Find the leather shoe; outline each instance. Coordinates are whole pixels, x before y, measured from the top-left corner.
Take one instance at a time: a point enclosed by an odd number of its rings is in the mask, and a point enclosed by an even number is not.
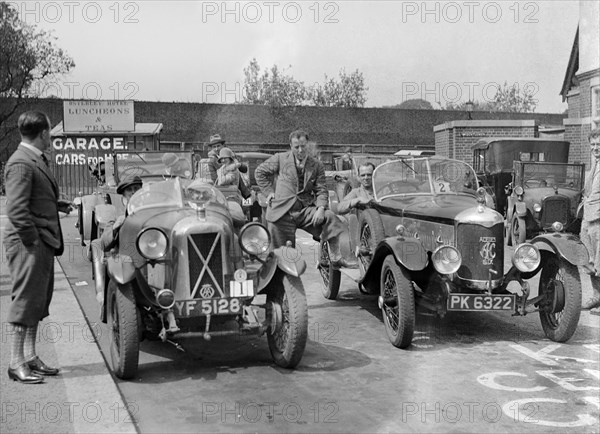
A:
[[[342,257],[338,260],[334,261],[331,261],[331,266],[335,269],[345,268],[354,269],[358,268],[358,263],[356,262],[351,262]]]
[[[14,381],[16,381],[27,384],[38,384],[44,382],[43,376],[33,373],[27,363],[24,363],[13,369],[9,367],[8,370],[8,377]]]
[[[35,358],[27,363],[30,369],[36,374],[48,376],[53,376],[59,374],[59,369],[47,366],[37,355]]]
[[[596,296],[590,299],[582,305],[582,310],[591,310],[591,309],[600,307],[600,296]]]

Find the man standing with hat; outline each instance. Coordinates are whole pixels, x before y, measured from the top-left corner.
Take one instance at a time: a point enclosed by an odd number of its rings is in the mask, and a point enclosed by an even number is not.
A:
[[[11,357],[8,373],[10,379],[26,384],[43,383],[43,376],[58,375],[59,369],[47,365],[36,355],[35,344],[39,322],[49,315],[49,306],[53,295],[54,277],[54,256],[59,256],[65,251],[58,211],[69,213],[72,209],[70,201],[60,200],[58,185],[49,167],[44,151],[49,148],[51,124],[47,115],[37,111],[27,111],[18,118],[18,127],[22,142],[8,160],[5,171],[8,221],[4,233],[4,244],[13,287],[7,321],[12,327]]]
[[[583,217],[580,238],[589,252],[591,267],[595,269],[595,273],[591,273],[591,280],[593,292],[592,298],[583,304],[582,309],[591,309],[593,313],[598,313],[600,306],[600,128],[596,128],[590,133],[588,137],[591,149],[591,171],[585,183],[585,187],[582,204],[583,206]]]

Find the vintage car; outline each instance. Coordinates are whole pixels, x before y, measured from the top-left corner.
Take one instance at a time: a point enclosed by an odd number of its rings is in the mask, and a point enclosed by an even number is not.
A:
[[[266,199],[260,190],[254,177],[254,172],[259,165],[272,155],[260,152],[239,152],[235,154],[238,161],[247,167],[247,171],[241,174],[242,179],[250,190],[250,196],[246,198],[240,198],[244,213],[249,221],[257,220],[265,224],[264,216],[267,204]],[[208,158],[198,158],[197,171],[196,177],[209,182],[211,181]],[[217,186],[227,197],[231,192],[235,193],[235,189],[225,189]]]
[[[515,161],[513,168],[513,178],[507,189],[510,193],[507,202],[506,224],[508,228],[507,235],[507,245],[519,244],[539,233],[553,231],[563,227],[566,232],[580,234],[581,219],[577,217],[577,207],[581,201],[584,184],[585,164],[575,164]]]
[[[340,217],[348,227],[347,238],[341,237],[342,254],[348,259],[358,259],[359,270],[335,269],[330,263],[327,242],[321,243],[318,266],[323,282],[323,295],[329,299],[336,299],[339,290],[341,271],[357,281],[361,292],[379,295],[378,304],[382,312],[387,335],[394,346],[405,348],[411,344],[414,331],[416,305],[440,315],[450,311],[508,311],[520,316],[538,310],[544,333],[552,340],[564,342],[572,336],[578,324],[581,302],[581,290],[577,266],[587,264],[588,256],[584,245],[573,235],[558,232],[538,236],[529,243],[520,244],[511,254],[512,268],[504,270],[503,215],[485,205],[485,189],[477,187],[477,177],[472,167],[463,162],[435,156],[420,158],[404,158],[382,164],[375,169],[373,177],[374,199],[362,209]],[[532,296],[527,280],[540,273],[539,293]],[[512,281],[519,289],[507,288]],[[331,208],[335,212],[338,204],[332,203]]]
[[[493,198],[496,210],[506,216],[508,193],[506,189],[512,180],[513,161],[531,161],[568,163],[569,149],[569,142],[554,139],[536,138],[499,138],[490,137],[480,139],[473,147],[473,165],[480,183]]]
[[[146,337],[176,344],[179,339],[199,337],[210,340],[212,336],[258,334],[266,334],[271,354],[276,364],[286,368],[294,368],[301,359],[306,344],[308,319],[306,296],[300,277],[307,267],[302,258],[291,262],[288,258],[301,258],[287,247],[272,250],[269,232],[260,223],[251,222],[241,226],[235,224],[230,203],[220,190],[200,179],[192,179],[166,174],[152,153],[126,153],[115,159],[115,173],[141,176],[143,187],[132,196],[126,206],[127,216],[118,233],[116,247],[105,253],[98,239],[91,240],[88,256],[92,262],[95,287],[101,307],[101,321],[107,323],[110,331],[110,358],[112,369],[119,378],[132,378],[137,374],[140,341]],[[94,209],[98,237],[118,212],[111,203]]]

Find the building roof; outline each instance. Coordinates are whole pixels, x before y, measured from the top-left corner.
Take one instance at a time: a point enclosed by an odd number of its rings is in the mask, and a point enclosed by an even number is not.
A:
[[[80,136],[153,136],[160,133],[163,128],[163,123],[135,123],[135,128],[134,132],[102,132],[98,131],[65,133],[63,130],[63,123],[61,120],[51,131],[51,136],[77,135]]]
[[[577,72],[579,67],[579,28],[578,26],[576,33],[573,43],[567,68],[563,82],[562,88],[560,93],[563,102],[565,101],[568,93],[571,88]]]

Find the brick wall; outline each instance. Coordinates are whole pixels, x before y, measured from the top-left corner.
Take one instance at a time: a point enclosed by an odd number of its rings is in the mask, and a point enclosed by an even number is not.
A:
[[[440,125],[435,127],[435,148],[436,154],[447,157],[457,159],[472,164],[472,147],[477,141],[483,137],[527,137],[532,138],[538,136],[538,132],[537,121],[483,121],[478,120],[474,121],[458,121]]]
[[[219,132],[229,143],[278,144],[287,144],[290,131],[299,127],[305,128],[320,146],[332,147],[336,144],[354,144],[361,150],[363,145],[388,145],[398,149],[433,149],[435,142],[433,126],[467,117],[465,112],[437,110],[410,110],[378,108],[346,109],[342,108],[298,107],[274,110],[269,107],[251,105],[145,102],[135,101],[135,122],[159,122],[164,124],[161,140],[199,143],[206,142],[211,134]],[[535,119],[541,124],[562,125],[564,114],[540,114],[475,112],[471,115],[476,119]],[[62,119],[62,100],[54,99],[28,100],[6,124],[14,127],[18,114],[29,109],[38,109],[47,112],[54,124]],[[18,134],[14,129],[9,136],[0,140],[0,161],[5,161],[19,142]],[[0,113],[10,101],[0,99]]]

